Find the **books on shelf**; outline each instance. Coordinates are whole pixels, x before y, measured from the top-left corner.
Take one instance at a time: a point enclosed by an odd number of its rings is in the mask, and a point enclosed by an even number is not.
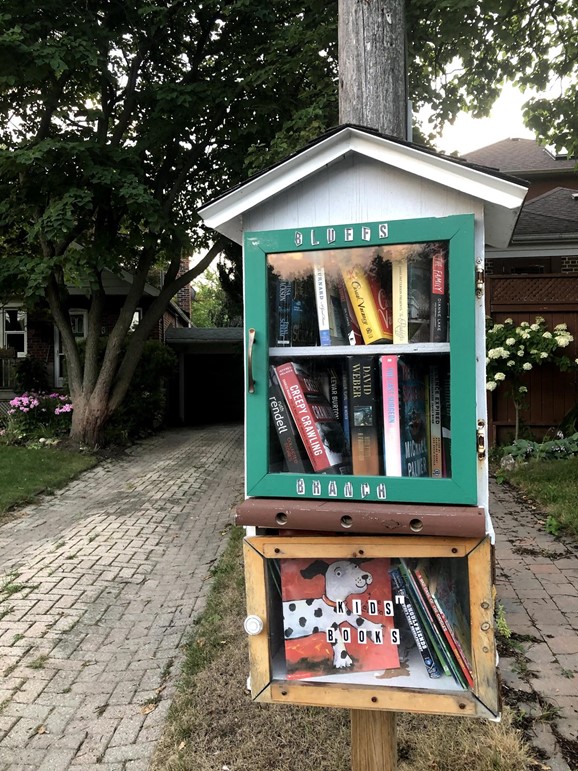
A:
[[[320,473],[351,473],[347,445],[342,425],[336,417],[330,404],[324,394],[319,380],[312,375],[304,365],[299,362],[288,361],[275,367],[275,372],[284,398],[314,471]]]
[[[387,476],[445,478],[451,473],[451,435],[449,423],[449,368],[445,357],[401,356],[397,354],[374,356],[365,353],[355,356],[316,358],[303,365],[302,360],[279,362],[271,367],[269,398],[271,425],[275,430],[283,454],[285,470],[306,473],[352,473],[357,476]]]
[[[367,355],[347,357],[348,384],[350,419],[350,440],[352,467],[354,475],[377,475],[381,474],[380,451],[380,429],[381,413],[375,357]]]
[[[416,566],[401,558],[390,570],[394,591],[396,604],[401,607],[408,627],[421,654],[425,668],[430,677],[450,677],[463,689],[474,686],[473,672],[466,655],[458,640],[453,626],[441,611],[433,595],[428,574],[431,565],[435,563],[447,563],[449,560],[420,560]],[[431,570],[447,572],[447,568],[438,565]],[[454,604],[460,605],[460,601],[456,597]]]

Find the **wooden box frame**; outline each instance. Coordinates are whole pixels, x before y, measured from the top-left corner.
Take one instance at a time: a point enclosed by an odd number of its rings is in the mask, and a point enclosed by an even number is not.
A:
[[[493,609],[492,547],[489,538],[457,538],[397,536],[309,536],[295,535],[290,537],[276,536],[250,536],[245,538],[244,551],[248,615],[260,618],[264,626],[260,633],[249,636],[251,687],[254,700],[267,703],[299,704],[309,706],[328,706],[364,710],[384,710],[453,715],[497,719],[500,709],[497,675]],[[268,588],[266,561],[295,558],[325,559],[352,559],[361,557],[368,559],[382,557],[413,557],[467,558],[469,580],[469,603],[472,637],[471,661],[474,677],[474,689],[457,691],[421,689],[389,685],[380,686],[311,682],[279,679],[274,676],[271,655],[270,625],[271,601]]]

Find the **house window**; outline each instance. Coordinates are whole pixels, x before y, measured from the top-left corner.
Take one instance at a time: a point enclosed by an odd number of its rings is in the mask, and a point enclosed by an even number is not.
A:
[[[17,307],[4,307],[2,310],[2,319],[0,332],[2,333],[2,347],[14,349],[15,353],[18,358],[22,358],[26,356],[27,352],[27,316],[25,311]]]
[[[61,333],[55,325],[55,385],[62,388],[65,384],[67,375],[66,370],[66,360],[62,344]],[[87,310],[73,310],[69,311],[70,322],[73,334],[75,338],[82,339],[86,337],[87,317]]]

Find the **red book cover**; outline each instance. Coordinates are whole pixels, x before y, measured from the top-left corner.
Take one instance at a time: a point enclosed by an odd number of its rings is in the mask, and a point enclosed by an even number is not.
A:
[[[448,300],[447,296],[446,277],[446,255],[445,250],[441,244],[440,247],[432,256],[431,265],[431,293],[430,316],[430,342],[446,342],[447,338],[447,304]]]
[[[294,362],[287,362],[275,367],[278,380],[289,409],[312,465],[314,472],[326,472],[332,469],[336,473],[350,473],[349,459],[346,439],[340,422],[336,419],[331,406],[323,393],[320,383],[301,365]]]
[[[379,558],[370,560],[346,559],[280,559],[287,679],[298,679],[339,674],[396,669],[400,666],[397,643],[391,641],[399,638],[394,622],[389,559]]]

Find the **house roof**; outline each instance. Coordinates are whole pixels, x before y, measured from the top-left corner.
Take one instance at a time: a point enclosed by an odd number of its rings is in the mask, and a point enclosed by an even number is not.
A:
[[[485,205],[486,232],[489,236],[488,241],[498,246],[506,245],[509,241],[526,192],[527,182],[462,159],[442,155],[430,149],[359,126],[345,125],[335,128],[274,166],[258,174],[201,207],[199,213],[208,226],[240,243],[242,239],[242,218],[243,214],[350,154],[357,153],[421,178],[432,181],[483,201]]]
[[[208,328],[190,327],[188,328],[170,328],[166,330],[165,341],[170,344],[192,344],[209,345],[231,343],[243,343],[243,327]]]
[[[515,138],[508,138],[471,152],[464,156],[465,160],[472,163],[494,168],[501,171],[523,176],[527,173],[569,171],[575,170],[578,162],[576,159],[570,159],[566,156],[557,156],[545,147],[539,145],[535,139]]]
[[[551,238],[578,238],[578,191],[570,188],[558,187],[533,199],[526,203],[520,215],[514,236],[515,240],[526,237],[547,236]]]

